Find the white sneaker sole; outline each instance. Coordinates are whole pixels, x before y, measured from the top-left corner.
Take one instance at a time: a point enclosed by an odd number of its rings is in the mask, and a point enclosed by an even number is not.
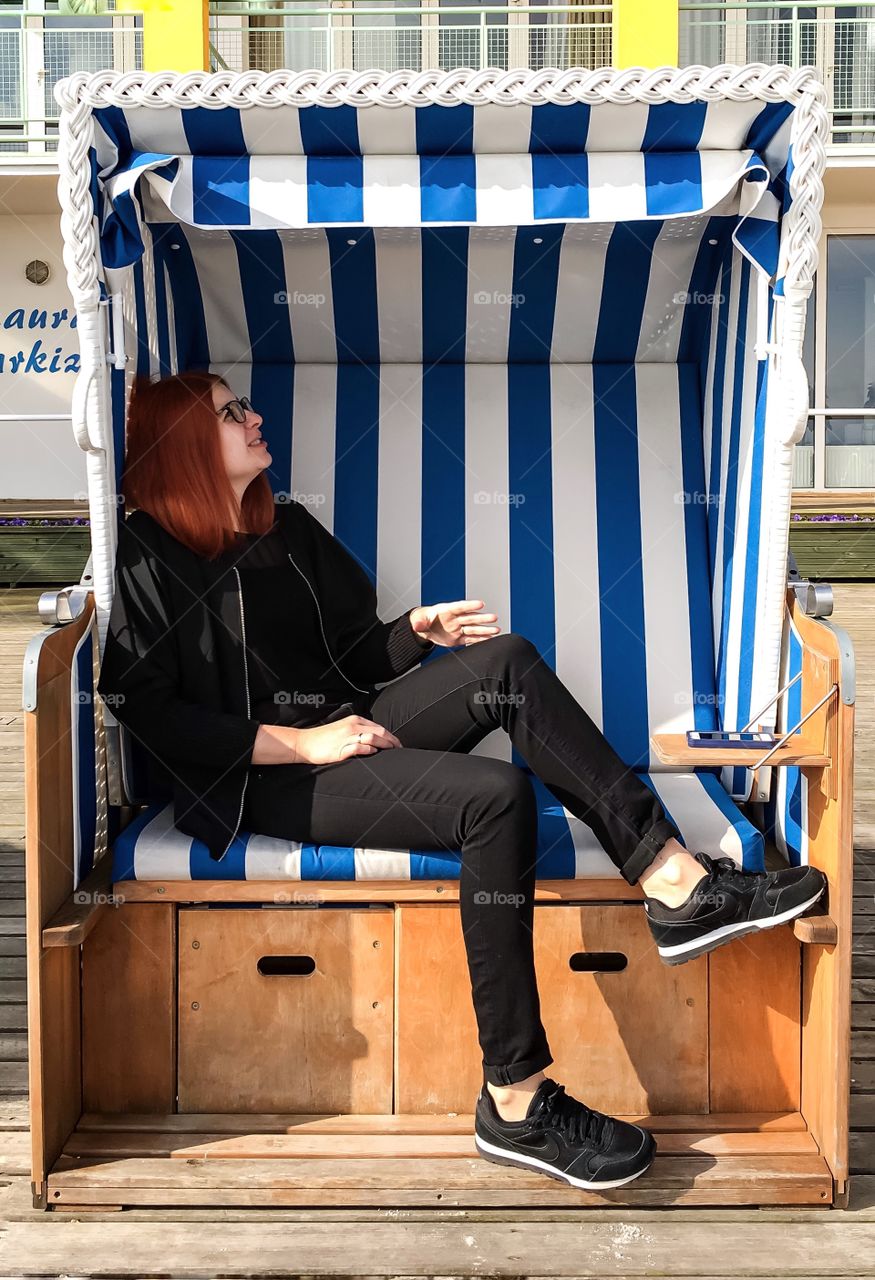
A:
[[[563,1172],[551,1165],[536,1158],[510,1152],[485,1141],[475,1134],[474,1139],[475,1145],[483,1157],[497,1163],[539,1169],[555,1179],[563,1181],[581,1189],[598,1191],[620,1187],[634,1180],[647,1170],[652,1163],[652,1157],[646,1166],[634,1173],[619,1179],[610,1180],[588,1181]]]
[[[760,920],[738,922],[721,928],[706,936],[680,944],[669,946],[656,945],[661,957],[670,960],[674,957],[688,958],[690,952],[698,951],[703,954],[733,936],[738,936],[773,927],[785,923],[808,910],[823,894],[825,888],[821,888],[811,899],[775,916]]]

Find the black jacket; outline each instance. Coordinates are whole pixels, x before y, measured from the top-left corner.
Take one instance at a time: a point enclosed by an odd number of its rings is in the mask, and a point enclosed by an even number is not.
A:
[[[121,524],[115,569],[115,590],[97,688],[115,717],[145,750],[156,789],[173,795],[175,826],[202,841],[214,859],[222,859],[239,828],[258,722],[250,719],[242,593],[237,568],[194,554],[145,511],[136,510]],[[379,620],[375,588],[359,563],[304,505],[294,501],[276,505],[277,521],[292,561],[313,591],[327,644],[327,658],[349,687],[373,694],[376,684],[391,681],[420,662],[435,646],[418,638],[409,623],[409,610],[387,624]]]

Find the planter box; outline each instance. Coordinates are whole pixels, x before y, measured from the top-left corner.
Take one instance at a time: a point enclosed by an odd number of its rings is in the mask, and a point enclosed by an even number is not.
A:
[[[789,545],[796,559],[799,573],[806,578],[832,580],[875,580],[875,522],[799,520],[790,522]]]
[[[83,526],[0,527],[0,581],[6,585],[68,585],[79,581],[90,552],[90,530]],[[875,580],[875,521],[866,523],[814,521],[793,521],[790,526],[790,547],[796,559],[800,574],[808,578],[833,580],[852,579]]]
[[[45,525],[41,526],[0,526],[0,582],[8,586],[22,586],[37,584],[65,586],[79,582],[91,551],[90,530],[88,526]]]

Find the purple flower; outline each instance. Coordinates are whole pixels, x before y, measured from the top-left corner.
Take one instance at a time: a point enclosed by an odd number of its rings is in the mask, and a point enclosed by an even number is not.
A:
[[[794,521],[804,521],[808,523],[871,523],[875,520],[875,516],[865,515],[858,513],[846,513],[832,512],[808,514],[804,513],[795,513],[790,517]]]
[[[26,517],[0,517],[0,526],[6,527],[47,528],[65,527],[69,526],[90,527],[90,519],[86,517],[62,517],[48,518]]]

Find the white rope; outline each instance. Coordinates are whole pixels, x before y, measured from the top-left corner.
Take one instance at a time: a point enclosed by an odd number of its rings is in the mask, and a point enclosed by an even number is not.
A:
[[[808,298],[818,262],[822,223],[820,213],[823,201],[823,180],[829,124],[825,88],[819,80],[812,79],[805,91],[801,103],[794,112],[791,136],[793,167],[789,181],[792,202],[787,214],[783,234],[787,236],[787,267],[784,283],[785,298]]]

